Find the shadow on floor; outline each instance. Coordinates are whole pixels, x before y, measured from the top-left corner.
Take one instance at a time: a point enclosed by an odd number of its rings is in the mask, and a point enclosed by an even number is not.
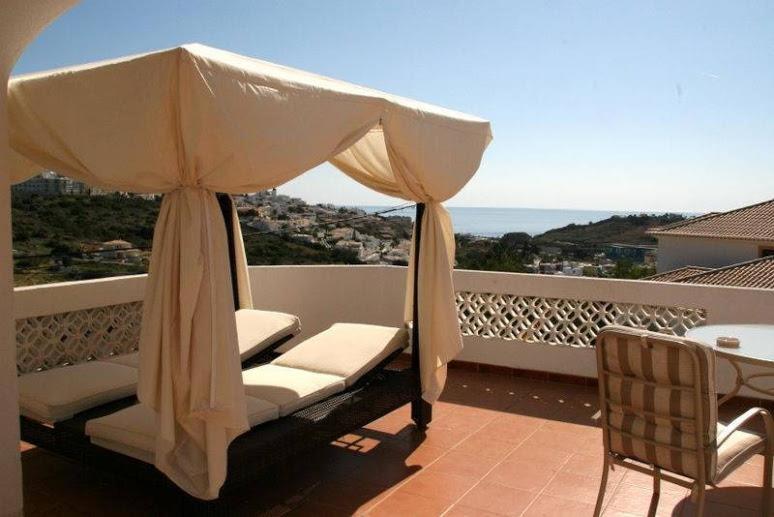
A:
[[[760,487],[739,487],[715,487],[706,491],[705,516],[732,517],[760,516],[762,491]],[[696,515],[694,503],[687,496],[675,506],[671,515],[675,517],[692,517]]]
[[[358,430],[265,472],[254,482],[223,495],[218,508],[208,512],[213,515],[315,516],[367,514],[378,516],[458,514],[591,515],[598,490],[602,464],[602,444],[596,387],[546,382],[501,375],[450,370],[447,387],[434,408],[434,419],[427,433],[419,433],[411,423],[409,406],[404,406]],[[34,448],[22,451],[25,515],[191,515],[191,508],[179,492],[153,488],[122,477],[119,471],[106,476],[43,450]],[[751,464],[728,484],[743,485],[709,490],[707,515],[759,516],[760,495],[759,463]],[[653,481],[617,469],[608,486],[611,514],[645,515]],[[692,515],[692,505],[674,485],[662,498],[659,515]],[[746,409],[750,401],[732,401],[721,410],[722,417],[733,417]]]
[[[154,487],[123,477],[90,470],[70,460],[38,448],[22,451],[24,486],[25,515],[189,515],[194,514],[217,515],[287,515],[297,509],[305,514],[311,505],[318,501],[334,502],[338,508],[353,513],[381,495],[391,486],[399,483],[422,468],[418,465],[412,465],[411,458],[423,442],[422,433],[416,432],[413,440],[395,440],[393,436],[365,428],[356,435],[347,435],[327,446],[310,452],[269,470],[248,485],[234,489],[222,495],[217,505],[207,508],[198,505],[191,507],[189,499],[172,490]],[[351,490],[342,491],[341,486],[348,486]],[[335,484],[336,492],[330,491]]]

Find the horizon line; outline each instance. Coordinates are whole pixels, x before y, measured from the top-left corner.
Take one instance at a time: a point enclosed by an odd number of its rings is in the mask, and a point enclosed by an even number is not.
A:
[[[542,207],[510,206],[483,206],[461,205],[443,205],[447,208],[495,209],[507,209],[542,210],[549,211],[554,210],[588,212],[602,212],[618,214],[635,215],[643,214],[654,215],[672,214],[689,215],[699,215],[711,213],[714,211],[696,211],[688,210],[684,211],[670,210],[627,210],[605,209],[583,208],[566,208],[556,207],[552,208]],[[385,208],[397,207],[398,205],[368,204],[348,204],[324,203],[336,206],[358,208],[366,207]],[[406,211],[412,207],[405,207]]]

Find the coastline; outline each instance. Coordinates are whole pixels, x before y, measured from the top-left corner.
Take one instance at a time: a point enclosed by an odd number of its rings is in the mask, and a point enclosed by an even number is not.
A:
[[[577,210],[572,209],[530,208],[515,207],[507,208],[482,207],[447,207],[453,217],[455,233],[484,237],[498,238],[507,233],[522,232],[534,236],[573,224],[587,224],[601,221],[610,217],[646,214],[653,215],[663,215],[668,212],[650,211]],[[372,213],[391,208],[390,206],[363,205],[350,207]],[[411,207],[389,213],[390,216],[414,217],[414,209]],[[691,213],[679,213],[687,217],[698,215]]]

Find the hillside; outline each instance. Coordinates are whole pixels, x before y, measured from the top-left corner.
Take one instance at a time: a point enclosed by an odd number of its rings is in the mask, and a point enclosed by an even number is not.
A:
[[[155,221],[161,201],[116,195],[100,196],[48,196],[14,193],[12,200],[13,216],[14,268],[17,285],[24,285],[146,272]],[[346,264],[379,263],[405,264],[408,259],[411,219],[404,217],[383,217],[368,215],[360,210],[323,205],[309,205],[299,199],[278,195],[260,195],[251,201],[244,199],[238,204],[248,264]],[[509,233],[497,239],[457,235],[457,268],[517,272],[536,272],[538,263],[553,262],[561,266],[561,260],[583,260],[600,267],[598,256],[605,243],[654,244],[654,240],[644,234],[646,229],[680,220],[682,216],[669,214],[660,216],[644,215],[618,216],[585,225],[574,224],[533,237],[525,233]],[[115,255],[95,253],[104,241],[124,240],[141,249]],[[609,275],[630,277],[640,274],[610,269]]]
[[[292,264],[296,265],[315,264],[360,264],[356,253],[340,248],[326,248],[318,244],[303,243],[286,236],[266,233],[257,235],[245,231],[243,237],[248,264],[253,265],[285,265]]]
[[[115,195],[97,196],[47,196],[14,193],[12,199],[13,246],[17,253],[23,255],[48,253],[55,249],[67,248],[77,252],[81,245],[123,238],[137,246],[150,246],[155,222],[161,201]]]
[[[550,230],[533,238],[533,243],[541,245],[548,245],[562,243],[571,243],[584,246],[597,246],[608,243],[617,243],[643,245],[656,245],[656,240],[645,233],[648,229],[682,220],[684,216],[676,214],[667,214],[659,215],[639,214],[641,215],[615,216],[596,222],[583,225],[573,224],[557,229]]]
[[[86,249],[95,249],[103,242],[118,239],[124,240],[139,248],[151,247],[154,227],[160,206],[160,199],[147,199],[117,195],[95,196],[44,196],[33,194],[14,193],[12,197],[12,217],[15,285],[27,285],[142,273],[147,271],[149,251],[139,251],[133,260],[118,260],[91,253],[82,253]],[[327,247],[320,244],[299,242],[283,232],[274,233],[258,233],[242,224],[248,264],[361,264],[356,253],[339,247]],[[341,217],[349,215],[345,210]],[[362,220],[363,226],[370,223]]]
[[[634,263],[631,259],[618,256],[608,256],[604,244],[615,243],[642,245],[655,245],[657,241],[645,233],[648,229],[681,220],[683,216],[674,214],[654,215],[643,215],[616,216],[597,222],[586,224],[573,224],[532,237],[524,233],[508,233],[499,238],[488,238],[457,235],[457,267],[463,269],[473,269],[514,272],[542,272],[552,274],[560,270],[564,275],[565,266],[576,267],[585,276],[606,276],[618,278],[640,278],[654,272],[653,264]]]
[[[527,272],[525,265],[533,263],[533,256],[540,252],[528,234],[521,232],[516,233],[509,233],[499,238],[481,238],[457,234],[456,239],[456,268],[461,269],[513,272]]]

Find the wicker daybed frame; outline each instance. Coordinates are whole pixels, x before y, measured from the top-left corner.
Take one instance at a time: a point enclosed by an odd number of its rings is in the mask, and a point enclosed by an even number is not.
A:
[[[221,509],[222,496],[259,478],[268,469],[281,464],[297,454],[327,444],[343,435],[352,432],[410,402],[412,419],[420,431],[424,431],[432,420],[432,405],[422,399],[419,370],[418,267],[424,205],[419,203],[416,207],[414,268],[413,323],[411,337],[412,358],[410,368],[396,368],[390,365],[404,350],[398,350],[389,356],[347,390],[284,417],[256,426],[233,441],[228,450],[228,474],[219,499],[208,501],[197,499],[185,493],[151,464],[92,444],[85,432],[85,425],[88,420],[104,416],[137,403],[136,397],[126,398],[79,413],[72,418],[52,425],[44,424],[22,416],[20,422],[22,440],[67,457],[85,466],[113,476],[129,477],[178,494],[187,510],[206,511]],[[271,360],[276,354],[266,349],[250,360],[250,366]],[[230,206],[221,200],[224,215],[230,212]],[[229,240],[233,239],[233,229],[228,229]],[[231,218],[226,217],[227,229]]]

